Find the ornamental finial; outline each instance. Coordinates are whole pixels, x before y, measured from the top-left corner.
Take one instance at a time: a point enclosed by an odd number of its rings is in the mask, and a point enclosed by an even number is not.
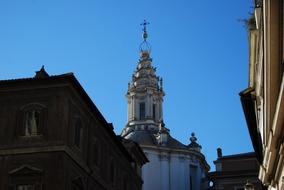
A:
[[[148,58],[149,58],[149,55],[151,51],[151,47],[149,43],[147,41],[148,36],[147,29],[147,25],[151,24],[145,20],[144,21],[144,22],[139,25],[143,26],[143,30],[142,28],[143,34],[143,41],[140,45],[140,49],[141,57]]]
[[[38,78],[45,78],[49,77],[49,74],[45,71],[44,64],[39,71],[36,71],[36,75],[33,77]]]
[[[196,136],[195,138],[195,133],[193,132],[192,131],[190,139],[191,143],[195,143],[197,140]]]
[[[145,20],[144,21],[144,22],[139,25],[143,25],[143,38],[145,42],[148,36],[147,31],[147,25],[151,24]]]

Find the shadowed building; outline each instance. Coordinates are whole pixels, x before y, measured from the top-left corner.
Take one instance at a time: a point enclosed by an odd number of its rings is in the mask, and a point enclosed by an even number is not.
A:
[[[99,189],[97,190],[112,189],[129,190],[142,188],[142,180],[140,174],[141,166],[148,161],[140,148],[136,143],[125,143],[114,134],[112,125],[107,122],[86,93],[72,73],[54,76],[49,76],[43,68],[32,78],[30,78],[0,81],[0,189],[21,190],[41,190],[45,189],[62,190],[80,190]]]
[[[254,0],[255,6],[254,13],[248,22],[249,48],[249,82],[248,87],[240,93],[243,108],[253,146],[260,164],[259,178],[266,187],[270,190],[280,190],[284,189],[284,159],[283,157],[284,151],[284,81],[283,77],[284,47],[284,0]]]
[[[259,165],[255,155],[255,153],[251,152],[247,153],[230,155],[224,156],[222,155],[222,151],[219,147],[217,150],[218,159],[214,161],[216,171],[210,172],[209,177],[212,182],[213,182],[213,186],[212,190],[244,190],[244,187],[248,180],[252,184],[255,190],[262,190],[262,185],[258,178]]]

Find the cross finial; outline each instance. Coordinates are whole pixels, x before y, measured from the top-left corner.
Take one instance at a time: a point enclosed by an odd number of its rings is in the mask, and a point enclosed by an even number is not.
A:
[[[143,33],[144,31],[143,36],[144,41],[146,41],[147,37],[148,37],[147,32],[147,27],[146,29],[147,25],[151,24],[145,20],[144,21],[144,22],[139,25],[143,25]]]
[[[151,23],[147,22],[144,18],[144,22],[139,25],[143,25],[143,31],[146,32],[146,26],[150,24]]]
[[[147,41],[148,36],[147,31],[147,25],[151,24],[145,20],[144,21],[144,22],[139,25],[143,26],[143,30],[141,31],[143,31],[142,38],[143,36],[143,41],[140,45],[140,51],[142,54],[141,53],[141,58],[146,59],[144,58],[148,59],[149,58],[149,54],[151,50],[151,46],[150,45]]]

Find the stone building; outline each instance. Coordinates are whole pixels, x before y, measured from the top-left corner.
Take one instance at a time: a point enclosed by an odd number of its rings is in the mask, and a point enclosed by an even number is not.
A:
[[[164,190],[198,190],[207,189],[208,186],[207,175],[209,168],[204,156],[201,152],[201,146],[197,143],[197,139],[193,132],[188,145],[183,144],[170,135],[170,130],[165,126],[163,118],[163,98],[165,94],[163,88],[163,83],[162,78],[156,76],[156,68],[153,67],[150,55],[150,46],[147,40],[146,22],[144,22],[144,31],[143,36],[144,40],[140,47],[140,58],[136,69],[128,86],[127,94],[128,112],[128,121],[121,134],[123,138],[132,140],[138,143],[145,153],[150,162],[142,168],[142,177],[144,181],[143,190],[155,190],[159,189]]]
[[[209,177],[213,184],[212,190],[244,190],[245,184],[249,181],[253,186],[255,190],[262,190],[262,185],[259,179],[258,180],[259,165],[254,152],[222,156],[222,150],[218,147],[217,152],[218,159],[214,161],[215,167],[215,171],[209,173]]]
[[[258,159],[261,164],[259,173],[259,177],[263,184],[271,190],[280,190],[284,189],[284,158],[283,160],[284,146],[283,142],[284,136],[284,82],[283,77],[284,49],[283,45],[284,43],[283,33],[284,19],[284,0],[254,0],[255,6],[254,13],[248,22],[249,48],[249,82],[248,87],[240,93],[243,108],[252,142]]]
[[[112,125],[107,122],[86,93],[72,73],[54,76],[49,76],[43,67],[33,78],[6,80],[0,81],[0,189],[21,190],[88,190],[92,189],[101,190],[110,190],[115,189],[125,190],[142,189],[141,168],[147,159],[137,144],[123,141],[114,134]]]

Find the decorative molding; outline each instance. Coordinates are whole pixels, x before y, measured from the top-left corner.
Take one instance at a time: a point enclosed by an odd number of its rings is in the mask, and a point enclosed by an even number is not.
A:
[[[10,171],[9,174],[12,175],[25,171],[25,173],[42,173],[43,171],[44,170],[34,167],[33,167],[29,165],[23,165]]]
[[[31,102],[33,103],[29,103],[24,105],[20,107],[20,110],[23,110],[35,108],[41,108],[39,109],[47,108],[45,104],[40,103],[36,102]]]
[[[75,153],[74,152],[70,147],[66,146],[48,146],[44,147],[40,147],[24,148],[20,148],[10,149],[0,150],[0,156],[12,155],[23,154],[38,153],[57,152],[64,152],[67,154],[79,165],[87,172],[91,172],[90,171],[89,167],[85,164],[81,157]]]

